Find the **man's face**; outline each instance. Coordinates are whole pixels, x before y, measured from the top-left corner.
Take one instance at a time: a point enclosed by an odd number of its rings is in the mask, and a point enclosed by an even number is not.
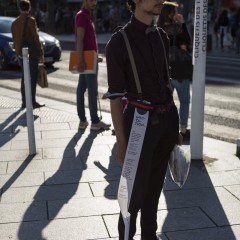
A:
[[[97,2],[97,0],[85,0],[85,8],[90,11],[92,11],[96,8]]]
[[[150,15],[159,15],[161,12],[163,4],[166,1],[164,0],[136,0],[136,4],[143,13]]]

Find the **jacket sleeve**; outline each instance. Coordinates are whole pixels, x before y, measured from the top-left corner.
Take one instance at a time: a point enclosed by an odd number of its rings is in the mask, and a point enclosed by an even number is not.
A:
[[[40,57],[44,56],[42,55],[44,54],[42,45],[39,38],[38,30],[35,18],[31,17],[30,20],[30,30],[33,40],[37,45],[40,50]]]

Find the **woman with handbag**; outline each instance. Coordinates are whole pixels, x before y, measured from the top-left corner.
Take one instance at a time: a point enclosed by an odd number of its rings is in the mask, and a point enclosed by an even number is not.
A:
[[[190,51],[191,38],[188,32],[187,27],[185,23],[182,15],[178,13],[178,3],[165,1],[162,10],[161,14],[157,20],[157,24],[166,32],[168,36],[170,41],[169,64],[171,68],[171,81],[173,89],[176,89],[180,103],[179,116],[180,114],[180,125],[181,133],[183,137],[183,141],[190,141],[190,130],[187,129],[188,123],[189,112],[190,98],[190,82],[192,78],[192,73],[193,69]]]

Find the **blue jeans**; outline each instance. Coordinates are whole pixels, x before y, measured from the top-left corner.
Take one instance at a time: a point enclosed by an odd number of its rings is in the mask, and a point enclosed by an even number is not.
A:
[[[179,114],[180,118],[180,127],[183,128],[187,128],[188,124],[189,111],[190,99],[190,80],[186,79],[180,81],[173,79],[171,81],[173,89],[176,89],[178,96],[180,104]]]
[[[88,90],[88,99],[90,114],[91,120],[93,124],[98,123],[100,120],[98,116],[97,109],[98,86],[97,78],[97,74],[80,74],[79,76],[79,80],[77,90],[77,110],[80,121],[86,121],[85,109],[84,98],[84,94],[86,90],[87,88]]]

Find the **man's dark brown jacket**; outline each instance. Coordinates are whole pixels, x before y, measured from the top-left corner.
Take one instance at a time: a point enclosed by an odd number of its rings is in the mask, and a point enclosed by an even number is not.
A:
[[[12,24],[12,25],[13,45],[15,49],[17,56],[21,55],[21,51],[22,51],[21,47],[22,41],[22,37],[25,39],[23,40],[29,43],[35,43],[35,45],[38,49],[35,50],[37,51],[33,51],[29,57],[30,58],[38,58],[43,56],[43,49],[41,43],[39,39],[38,31],[35,18],[31,17],[26,14],[22,13],[19,17],[17,17],[15,21]],[[26,28],[24,35],[25,36],[22,36],[24,27]],[[28,17],[27,23],[26,26],[25,26],[25,22],[27,17]]]

